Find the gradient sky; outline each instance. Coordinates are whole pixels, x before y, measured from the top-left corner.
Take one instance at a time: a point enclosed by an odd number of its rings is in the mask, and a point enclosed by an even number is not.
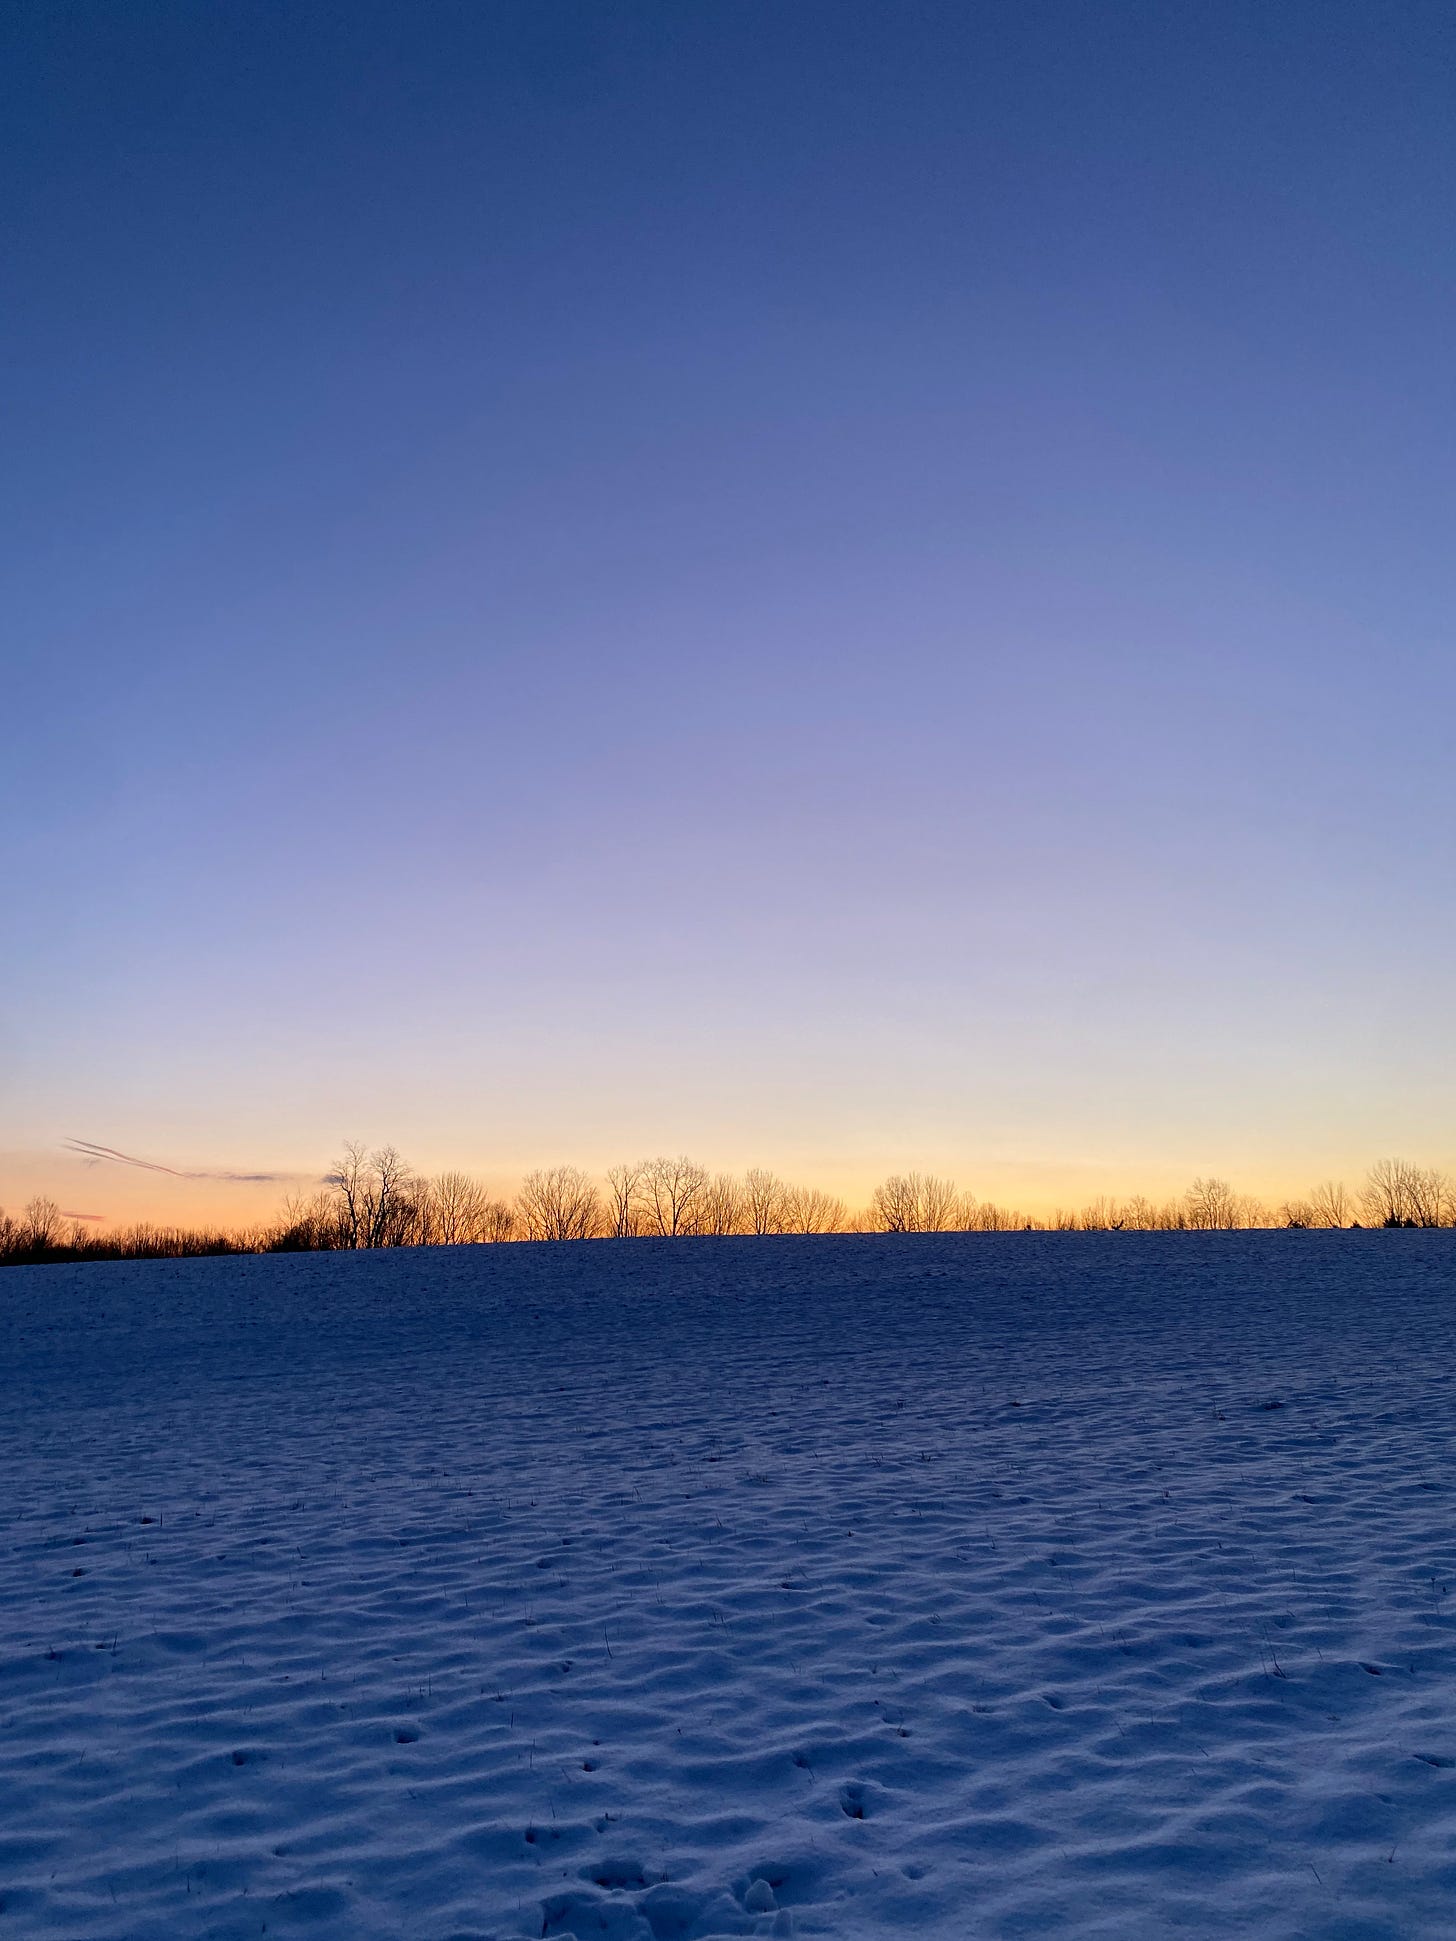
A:
[[[714,1166],[760,1162],[849,1195],[911,1163],[1034,1209],[1108,1189],[1174,1190],[1205,1170],[1275,1193],[1391,1152],[1456,1164],[1453,408],[1456,20],[1443,4],[919,4],[914,0],[193,4],[12,6],[0,25],[4,426],[0,1204],[43,1188],[82,1212],[251,1217],[281,1189],[86,1165],[60,1148],[74,1134],[186,1170],[317,1173],[349,1134],[509,1183],[530,1165],[686,1149]]]

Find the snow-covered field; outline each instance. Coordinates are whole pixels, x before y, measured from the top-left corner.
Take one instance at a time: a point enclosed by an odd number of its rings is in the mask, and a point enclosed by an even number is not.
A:
[[[0,1275],[0,1939],[290,1936],[431,1941],[548,1936],[649,1941],[744,1935],[1435,1937],[1456,1933],[1456,1235],[1403,1233],[870,1238],[608,1244],[19,1270]]]

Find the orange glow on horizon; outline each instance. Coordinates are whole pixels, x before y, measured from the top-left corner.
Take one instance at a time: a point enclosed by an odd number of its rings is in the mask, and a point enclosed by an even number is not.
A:
[[[1353,1195],[1363,1183],[1372,1158],[1326,1167],[1302,1177],[1217,1163],[1116,1167],[1089,1160],[996,1160],[961,1166],[894,1155],[875,1165],[775,1165],[770,1168],[792,1186],[816,1187],[843,1200],[851,1215],[866,1207],[874,1187],[891,1174],[914,1171],[951,1179],[961,1192],[1034,1220],[1049,1220],[1058,1210],[1077,1210],[1104,1197],[1118,1201],[1140,1195],[1159,1205],[1180,1198],[1196,1176],[1226,1178],[1237,1191],[1271,1207],[1306,1195],[1321,1178],[1342,1179]],[[29,1151],[0,1154],[0,1209],[14,1213],[35,1194],[51,1198],[68,1214],[84,1217],[92,1232],[144,1222],[200,1229],[241,1230],[272,1222],[292,1194],[307,1198],[321,1189],[325,1167],[274,1181],[219,1181],[83,1159],[63,1153]],[[563,1154],[535,1159],[510,1171],[433,1154],[415,1169],[428,1177],[451,1169],[471,1173],[494,1197],[514,1199],[523,1175],[538,1165],[575,1162]],[[708,1168],[740,1176],[755,1161],[751,1158]],[[600,1183],[609,1161],[582,1167]],[[1439,1155],[1431,1162],[1446,1171]]]

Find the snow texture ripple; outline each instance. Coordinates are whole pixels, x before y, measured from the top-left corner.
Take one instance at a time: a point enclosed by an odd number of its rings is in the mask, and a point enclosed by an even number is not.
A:
[[[1456,1506],[1452,1465],[1456,1242],[1450,1234],[970,1236],[616,1243],[19,1270],[0,1275],[0,1940],[225,1941],[306,1935],[340,1941],[705,1941],[708,1936],[1251,1936],[1308,1941],[1406,1941],[1456,1932]]]

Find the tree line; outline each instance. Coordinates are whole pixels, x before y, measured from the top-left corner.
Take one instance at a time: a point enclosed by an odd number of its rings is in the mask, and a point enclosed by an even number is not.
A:
[[[1353,1193],[1340,1181],[1326,1181],[1272,1208],[1216,1177],[1199,1178],[1173,1200],[1101,1197],[1081,1207],[1035,1218],[960,1190],[952,1180],[919,1172],[892,1175],[875,1188],[866,1207],[851,1211],[842,1199],[815,1188],[795,1186],[763,1167],[738,1175],[714,1172],[683,1155],[613,1165],[600,1180],[572,1165],[532,1171],[513,1199],[497,1198],[465,1172],[421,1176],[392,1148],[349,1142],[314,1194],[290,1198],[273,1222],[241,1231],[197,1230],[148,1224],[103,1233],[60,1211],[53,1199],[34,1197],[17,1217],[0,1212],[0,1264],[601,1239],[842,1233],[1216,1231],[1264,1229],[1435,1228],[1456,1226],[1456,1186],[1447,1174],[1403,1160],[1381,1159]]]

